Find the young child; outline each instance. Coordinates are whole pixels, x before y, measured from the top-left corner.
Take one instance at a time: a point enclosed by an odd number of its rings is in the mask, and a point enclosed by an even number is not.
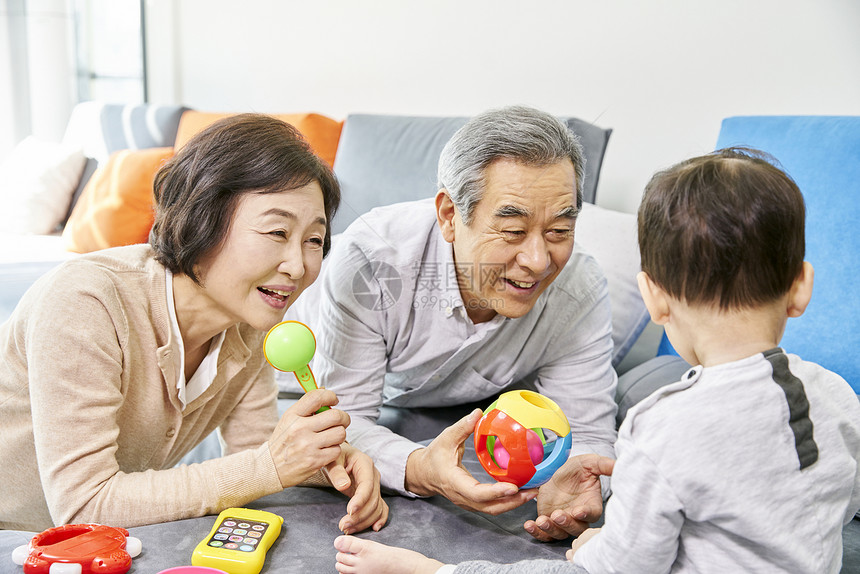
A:
[[[860,401],[843,378],[778,347],[788,318],[802,315],[812,295],[813,269],[804,259],[805,206],[797,185],[761,152],[734,147],[685,161],[655,175],[645,190],[638,217],[642,272],[637,281],[653,321],[664,326],[671,343],[692,366],[680,381],[663,387],[630,410],[619,431],[612,482],[613,494],[606,506],[605,527],[584,532],[567,553],[572,572],[664,572],[840,572],[842,553],[842,528],[860,508]],[[361,540],[337,539],[339,572],[362,572],[361,565],[385,553]],[[538,572],[526,562],[517,565],[461,564],[453,572]],[[442,564],[401,559],[400,564],[436,569]]]

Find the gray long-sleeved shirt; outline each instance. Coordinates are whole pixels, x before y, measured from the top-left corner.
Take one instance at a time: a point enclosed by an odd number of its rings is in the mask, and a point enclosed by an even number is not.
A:
[[[476,325],[468,318],[458,287],[451,245],[440,236],[432,199],[378,208],[363,216],[338,238],[321,278],[318,317],[313,327],[319,343],[312,367],[320,383],[338,394],[339,407],[351,414],[347,440],[373,458],[385,486],[408,496],[404,488],[406,458],[421,446],[376,424],[381,405],[416,407],[456,405],[496,397],[510,385],[522,380],[534,380],[537,390],[557,402],[570,421],[573,440],[572,455],[593,452],[613,457],[616,376],[611,364],[611,321],[607,283],[594,259],[576,249],[566,266],[526,315],[515,320],[498,315],[489,322]]]
[[[860,509],[860,402],[850,386],[835,374],[777,348],[741,360],[707,368],[693,367],[679,382],[660,389],[631,410],[619,431],[612,497],[606,506],[605,527],[576,553],[574,560],[593,574],[608,572],[735,572],[838,573],[842,555],[842,527]]]

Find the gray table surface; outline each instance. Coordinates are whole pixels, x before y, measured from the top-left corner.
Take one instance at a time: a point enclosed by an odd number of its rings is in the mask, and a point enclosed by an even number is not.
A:
[[[536,505],[533,501],[505,514],[494,516],[463,510],[441,497],[414,499],[385,495],[390,511],[389,522],[380,532],[359,533],[360,537],[415,550],[446,563],[455,563],[467,560],[486,560],[508,563],[537,558],[562,560],[571,542],[540,543],[522,529],[523,522],[536,516]],[[346,511],[346,497],[331,489],[295,487],[257,500],[246,507],[272,512],[285,518],[282,532],[268,553],[262,572],[271,574],[335,572],[335,551],[332,542],[340,533],[336,525]],[[210,531],[217,516],[206,517],[131,528],[129,533],[142,541],[143,551],[133,561],[130,573],[154,574],[171,567],[189,565],[193,549]],[[860,574],[860,520],[855,519],[843,529],[844,552],[842,573]],[[0,530],[0,574],[22,573],[22,569],[11,561],[11,554],[15,547],[27,543],[32,533]],[[467,440],[463,463],[474,476],[484,482],[493,481],[478,463],[471,440]],[[420,423],[423,412],[419,410],[408,413],[413,427]]]
[[[442,561],[454,563],[465,560],[480,559],[509,563],[531,558],[562,559],[569,542],[545,544],[534,541],[521,527],[522,523],[534,510],[534,503],[495,518],[463,510],[440,498],[410,500],[402,497],[385,497],[391,508],[391,519],[382,531],[362,533],[360,537],[416,550]],[[281,534],[268,553],[262,573],[316,573],[335,572],[335,551],[331,543],[339,534],[337,522],[344,512],[345,499],[335,491],[307,488],[294,488],[259,500],[247,506],[280,514],[285,520]],[[189,564],[193,549],[208,533],[215,521],[215,515],[200,518],[133,528],[129,531],[142,541],[143,551],[133,562],[130,573],[154,574],[168,568]],[[860,520],[855,519],[843,530],[844,550],[843,573],[860,573]],[[0,574],[22,573],[22,569],[11,562],[11,554],[15,547],[27,543],[31,534],[14,531],[0,531]]]
[[[535,501],[502,515],[492,516],[465,510],[438,496],[426,499],[411,499],[394,495],[385,495],[390,511],[389,522],[380,532],[360,532],[359,536],[386,544],[409,548],[447,563],[479,559],[507,563],[534,558],[563,560],[570,542],[542,543],[535,540],[522,528],[523,523],[537,514]],[[269,551],[262,572],[269,574],[335,572],[335,551],[332,542],[340,533],[337,524],[346,511],[346,497],[332,489],[296,487],[256,500],[245,507],[273,512],[284,518],[282,532]],[[130,573],[153,574],[171,567],[189,565],[194,548],[209,532],[217,517],[212,516],[130,528],[130,534],[141,539],[143,550],[133,561]],[[0,573],[22,572],[21,568],[11,562],[11,553],[15,547],[27,543],[32,533],[0,531]],[[473,448],[467,448],[464,464],[481,481],[493,480],[479,467]]]

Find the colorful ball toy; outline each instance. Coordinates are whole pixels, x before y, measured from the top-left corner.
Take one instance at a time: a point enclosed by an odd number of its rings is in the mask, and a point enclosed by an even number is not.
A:
[[[547,482],[558,468],[567,460],[572,442],[569,421],[554,401],[538,393],[525,390],[505,392],[488,407],[476,425],[474,433],[475,448],[479,461],[485,470],[498,481],[514,483],[521,488],[535,488]]]

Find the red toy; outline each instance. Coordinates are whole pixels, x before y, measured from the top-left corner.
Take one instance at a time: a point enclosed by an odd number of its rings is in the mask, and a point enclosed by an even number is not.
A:
[[[23,566],[24,574],[123,574],[130,569],[133,557],[138,555],[141,550],[140,540],[129,536],[128,530],[96,524],[76,524],[56,527],[46,530],[32,538],[29,544],[16,548],[12,556],[14,562]]]
[[[569,421],[554,401],[533,391],[517,390],[504,393],[488,407],[475,426],[474,435],[475,448],[478,459],[485,470],[496,480],[515,484],[526,489],[538,487],[548,481],[556,470],[565,463],[571,450],[572,440]]]

